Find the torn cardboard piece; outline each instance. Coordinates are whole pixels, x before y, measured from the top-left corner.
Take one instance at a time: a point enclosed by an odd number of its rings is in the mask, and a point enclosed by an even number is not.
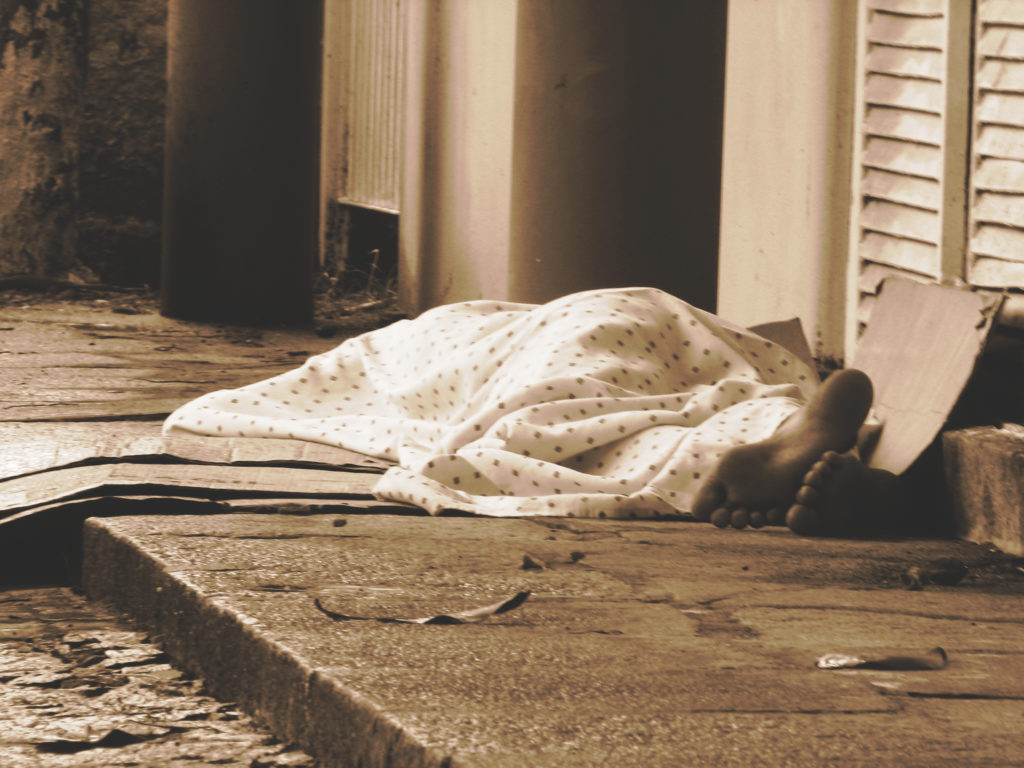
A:
[[[886,279],[850,365],[868,374],[874,386],[874,412],[884,426],[868,464],[901,475],[935,439],[960,396],[980,356],[1002,301],[999,295],[976,293],[898,278]]]
[[[763,337],[780,345],[810,367],[812,371],[816,371],[816,364],[800,319],[795,317],[787,320],[765,323],[749,327],[749,330]]]
[[[375,621],[383,623],[391,623],[433,625],[453,625],[482,622],[492,616],[501,614],[517,608],[525,602],[532,593],[528,590],[519,592],[511,597],[490,605],[462,611],[419,618],[372,617],[348,615],[336,612],[325,608],[319,598],[314,598],[314,606],[334,621]]]
[[[216,438],[175,431],[163,437],[160,422],[46,423],[0,423],[0,440],[5,448],[0,461],[0,478],[10,479],[31,473],[90,464],[126,461],[168,463],[176,461],[232,465],[260,465],[342,469],[348,471],[384,472],[392,463],[380,459],[333,446],[297,440],[268,438]]]
[[[840,653],[829,653],[822,656],[816,661],[816,666],[821,669],[855,669],[900,671],[923,670],[939,670],[945,668],[948,663],[948,653],[941,647],[937,646],[924,654],[916,655],[908,655],[902,654],[864,658]]]

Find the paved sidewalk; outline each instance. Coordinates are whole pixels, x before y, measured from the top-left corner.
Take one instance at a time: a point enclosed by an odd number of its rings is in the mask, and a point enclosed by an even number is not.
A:
[[[115,602],[149,623],[178,665],[205,677],[213,693],[266,719],[281,739],[301,743],[326,766],[863,765],[1024,765],[1024,632],[1024,577],[1016,561],[973,545],[947,541],[817,541],[778,531],[721,531],[694,523],[436,518],[373,513],[371,501],[353,502],[363,513],[150,515],[92,520],[87,527],[84,573],[92,594]],[[87,299],[27,296],[0,294],[4,439],[23,446],[0,456],[4,477],[19,478],[102,442],[102,435],[147,438],[170,409],[202,392],[277,374],[336,344],[356,326],[285,332],[186,323],[157,316],[152,299],[129,294]],[[77,561],[77,521],[88,514],[115,514],[148,499],[117,502],[99,495],[36,517],[39,527],[31,557],[41,573],[65,573]],[[814,661],[827,652],[922,655],[935,646],[946,648],[950,664],[939,671],[820,671]],[[432,626],[335,619],[330,616],[421,617],[491,604],[525,590],[532,593],[523,605],[478,624]],[[922,582],[939,558],[955,558],[971,566],[959,585],[908,590],[900,578],[915,567]],[[58,707],[59,690],[43,689],[51,698],[39,704]],[[220,751],[197,751],[197,759],[220,760]]]
[[[95,519],[86,524],[84,581],[89,594],[128,609],[161,636],[164,647],[187,671],[202,673],[215,695],[237,701],[319,758],[323,765],[404,766],[786,765],[999,766],[1024,764],[1024,577],[1018,562],[980,546],[948,541],[826,541],[799,538],[785,531],[722,531],[696,523],[438,518],[376,514],[318,515],[236,514]],[[937,645],[948,653],[948,667],[913,671],[817,669],[815,660],[831,651],[875,659],[893,654],[922,656]],[[336,618],[424,617],[492,604],[525,589],[532,594],[522,606],[473,625],[420,625]],[[955,587],[928,584],[929,572],[953,573],[944,557],[966,564],[967,574]],[[924,589],[909,590],[903,579],[913,567]]]

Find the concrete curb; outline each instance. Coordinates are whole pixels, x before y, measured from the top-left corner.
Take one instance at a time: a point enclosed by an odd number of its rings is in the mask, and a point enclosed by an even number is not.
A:
[[[150,553],[141,552],[128,538],[106,528],[103,520],[91,519],[85,523],[82,586],[91,598],[106,601],[125,611],[160,638],[161,644],[183,669],[204,678],[212,695],[235,702],[266,723],[276,734],[316,756],[323,766],[357,765],[396,768],[457,768],[461,764],[417,742],[404,730],[401,724],[356,692],[348,690],[255,628],[256,620],[219,603],[180,576],[172,574],[166,564]]]
[[[179,665],[204,677],[211,693],[237,703],[328,766],[460,766],[588,768],[592,766],[765,765],[993,765],[1020,751],[1014,723],[1024,709],[1024,580],[1007,557],[962,541],[805,540],[782,530],[720,531],[708,525],[643,521],[516,520],[373,515],[212,514],[130,516],[87,521],[83,582],[90,596],[114,602],[152,630]],[[940,671],[822,671],[814,663],[825,652],[874,657],[925,653],[940,644],[951,662]],[[523,606],[479,623],[443,626],[393,622],[395,617],[421,617],[481,607],[526,589],[532,594]],[[962,563],[965,577],[956,587],[922,578],[919,590],[908,591],[902,577],[913,567],[922,573],[949,560]],[[523,568],[525,552],[542,567]]]

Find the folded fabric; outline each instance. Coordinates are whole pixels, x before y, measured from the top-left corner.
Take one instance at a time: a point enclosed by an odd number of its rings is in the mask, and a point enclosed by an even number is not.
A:
[[[168,418],[163,428],[216,436],[283,437],[333,445],[395,461],[374,489],[377,497],[415,504],[431,512],[458,510],[497,516],[540,515],[624,517],[688,514],[693,495],[723,452],[733,446],[765,439],[815,391],[817,378],[808,366],[779,345],[654,288],[583,291],[540,305],[478,300],[444,306],[351,339],[282,375],[236,389],[210,393],[182,406]]]

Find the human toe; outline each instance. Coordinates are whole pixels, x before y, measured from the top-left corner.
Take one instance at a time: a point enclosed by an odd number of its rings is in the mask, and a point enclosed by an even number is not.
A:
[[[820,490],[825,486],[834,470],[831,464],[823,458],[813,464],[804,477],[802,481],[802,486],[812,487]]]
[[[818,516],[817,512],[814,508],[801,504],[793,504],[786,513],[785,522],[788,528],[798,535],[808,536],[815,534],[818,528]]]
[[[743,529],[748,525],[750,518],[749,512],[744,508],[733,509],[730,516],[730,523],[733,528],[738,529]]]
[[[726,497],[726,488],[721,482],[711,477],[698,491],[693,502],[692,513],[699,522],[708,522],[716,511],[724,504]]]
[[[787,505],[769,509],[766,514],[766,521],[768,525],[777,526],[783,526],[786,522],[786,516],[788,509]]]
[[[724,507],[719,507],[710,514],[710,522],[718,528],[726,528],[731,524],[732,518],[732,512]]]
[[[811,507],[815,507],[820,503],[821,493],[818,488],[812,485],[804,485],[796,492],[795,501],[799,504]]]

